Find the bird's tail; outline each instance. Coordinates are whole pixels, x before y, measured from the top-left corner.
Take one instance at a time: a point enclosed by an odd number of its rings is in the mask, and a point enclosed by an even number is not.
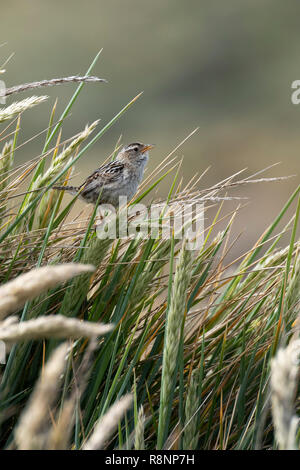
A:
[[[70,186],[53,186],[53,189],[61,190],[66,191],[70,193],[75,195],[75,193],[76,195],[79,189],[78,187]]]

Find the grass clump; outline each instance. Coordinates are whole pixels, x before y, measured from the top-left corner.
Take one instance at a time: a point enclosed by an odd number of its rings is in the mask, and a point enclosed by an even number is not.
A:
[[[295,368],[290,361],[282,370],[282,348],[290,359],[290,347],[299,343],[299,242],[296,238],[300,202],[281,233],[275,231],[288,215],[288,210],[299,197],[300,187],[295,190],[274,221],[248,253],[227,264],[225,260],[231,241],[230,229],[239,212],[239,205],[232,213],[224,214],[224,201],[235,201],[229,190],[250,183],[264,183],[274,179],[250,177],[238,180],[236,174],[209,188],[198,190],[197,176],[184,188],[178,178],[180,163],[171,153],[145,180],[131,207],[148,197],[167,175],[174,174],[167,200],[157,202],[161,208],[158,218],[161,227],[154,238],[141,236],[101,240],[94,231],[95,209],[87,218],[71,219],[70,212],[76,201],[76,197],[62,206],[63,195],[50,190],[55,183],[65,184],[77,160],[133,105],[139,94],[94,135],[95,123],[65,142],[61,140],[64,120],[78,97],[86,79],[79,84],[64,112],[55,124],[56,104],[52,109],[46,141],[39,157],[19,166],[13,167],[13,157],[23,150],[16,142],[20,127],[18,119],[12,139],[10,129],[3,127],[0,131],[3,148],[0,160],[0,242],[1,272],[0,333],[7,350],[6,362],[0,366],[0,439],[2,448],[33,449],[209,449],[300,448],[295,415],[299,408]],[[204,229],[202,246],[191,251],[171,227],[169,240],[159,236],[179,212],[181,205],[201,202],[217,209],[213,223]],[[29,107],[45,99],[33,97],[0,110],[0,121],[15,119]],[[279,247],[283,233],[291,231],[290,245]],[[225,229],[216,235],[215,230],[221,220],[227,220]],[[294,379],[289,390],[285,384],[290,376]],[[84,77],[91,73],[95,60]]]

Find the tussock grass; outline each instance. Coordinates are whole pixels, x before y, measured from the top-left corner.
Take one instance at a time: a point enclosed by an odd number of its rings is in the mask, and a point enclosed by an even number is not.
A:
[[[299,243],[296,237],[300,206],[299,201],[294,216],[288,218],[288,209],[299,200],[300,187],[296,189],[278,215],[249,252],[226,264],[232,243],[231,228],[244,200],[229,192],[244,185],[272,183],[279,179],[258,177],[261,172],[242,178],[241,172],[203,190],[203,174],[195,176],[185,187],[179,177],[181,162],[174,155],[186,138],[146,178],[130,207],[152,196],[167,175],[173,175],[168,198],[157,201],[162,209],[158,218],[162,226],[169,224],[168,214],[177,214],[183,203],[201,202],[215,210],[214,222],[205,228],[203,246],[191,252],[175,231],[170,239],[152,238],[99,239],[94,231],[95,212],[87,219],[81,215],[72,220],[69,214],[76,200],[56,193],[50,188],[59,181],[61,185],[68,180],[77,161],[138,100],[139,94],[96,132],[96,122],[81,133],[62,141],[63,124],[87,79],[80,83],[62,115],[56,120],[56,103],[52,108],[44,145],[39,156],[23,165],[13,166],[13,157],[22,152],[23,144],[19,144],[20,117],[26,120],[26,109],[43,101],[44,97],[28,99],[0,110],[0,121],[11,120],[11,124],[0,129],[2,148],[0,163],[0,275],[1,311],[0,337],[7,342],[7,363],[0,366],[0,439],[2,448],[35,449],[239,449],[300,447],[295,414],[299,409],[295,366],[283,358],[282,348],[289,353],[291,343],[298,345],[300,292]],[[225,202],[237,199],[238,207],[226,213]],[[290,245],[280,248],[282,235],[290,232]],[[215,235],[219,221],[226,222],[226,229]],[[97,57],[84,76],[90,76]],[[285,228],[278,234],[278,228],[285,220]]]

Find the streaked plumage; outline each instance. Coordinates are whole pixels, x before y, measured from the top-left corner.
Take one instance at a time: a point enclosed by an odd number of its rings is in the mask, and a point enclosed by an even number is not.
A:
[[[112,161],[98,168],[87,178],[83,184],[78,187],[68,186],[55,186],[53,189],[64,190],[74,194],[80,193],[80,198],[89,203],[96,203],[100,193],[100,204],[111,204],[115,207],[119,207],[119,196],[126,196],[128,201],[134,196],[143,177],[145,167],[149,157],[149,150],[154,146],[138,143],[132,143],[122,149],[118,154],[115,161]]]

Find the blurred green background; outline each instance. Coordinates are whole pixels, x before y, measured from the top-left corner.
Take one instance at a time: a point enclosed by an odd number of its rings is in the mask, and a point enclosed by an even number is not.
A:
[[[2,77],[9,86],[31,81],[84,73],[100,48],[104,48],[93,73],[108,80],[108,84],[86,84],[65,125],[63,138],[67,138],[81,130],[87,124],[100,117],[104,124],[142,89],[144,94],[122,119],[86,154],[76,168],[81,174],[72,181],[79,184],[111,151],[121,133],[124,143],[137,140],[156,144],[148,169],[152,169],[190,132],[199,125],[199,130],[177,154],[184,155],[183,174],[186,181],[197,172],[201,172],[210,165],[211,169],[202,181],[200,187],[211,185],[241,169],[248,167],[248,175],[276,162],[283,162],[265,175],[274,176],[296,174],[295,178],[286,182],[254,185],[239,188],[231,195],[251,197],[250,204],[243,209],[235,224],[234,233],[245,232],[239,242],[239,250],[248,248],[277,213],[299,181],[299,149],[300,107],[291,103],[291,83],[300,77],[299,40],[300,1],[292,0],[186,0],[145,1],[141,0],[63,1],[14,0],[1,3],[1,43],[8,43],[0,49],[1,63],[11,52],[16,54],[6,67],[7,73]],[[47,103],[23,115],[21,142],[47,127],[50,110],[57,95],[59,99],[58,111],[62,112],[76,86],[72,84],[37,91],[51,97]],[[43,141],[40,137],[16,153],[17,163],[38,155]],[[20,99],[28,95],[23,93],[15,99]],[[167,184],[160,191],[166,191]]]

